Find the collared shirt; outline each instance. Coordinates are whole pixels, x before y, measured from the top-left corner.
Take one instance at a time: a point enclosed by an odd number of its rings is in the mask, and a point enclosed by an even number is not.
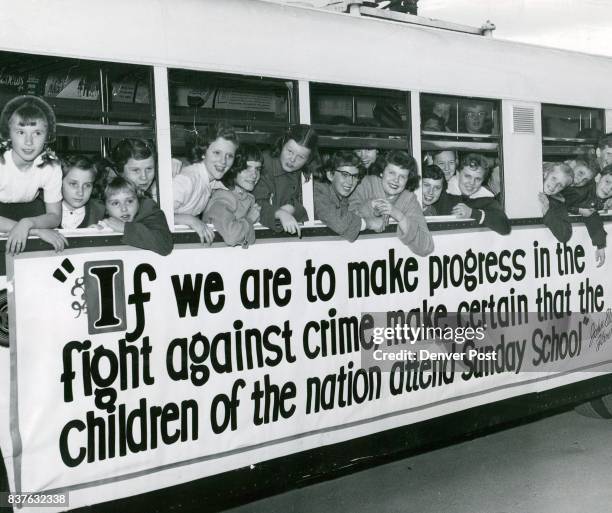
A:
[[[214,180],[211,181],[204,162],[199,162],[182,168],[179,173],[173,177],[174,210],[175,214],[187,214],[195,216],[199,216],[205,208],[211,196],[212,190],[219,188],[225,188],[221,182]]]
[[[62,201],[62,216],[61,229],[75,229],[79,227],[85,218],[86,214],[86,207],[84,206],[74,209],[64,201]]]

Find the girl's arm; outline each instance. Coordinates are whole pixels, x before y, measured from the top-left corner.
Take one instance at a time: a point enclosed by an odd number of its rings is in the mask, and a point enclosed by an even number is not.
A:
[[[15,221],[9,218],[0,216],[0,232],[5,233],[7,233],[11,231],[13,227],[17,224],[17,221]]]
[[[406,207],[401,211],[395,207],[391,215],[398,221],[398,228],[397,233],[400,240],[406,245],[416,254],[420,256],[426,256],[434,250],[434,243],[420,206],[413,194]]]
[[[186,225],[196,232],[199,237],[202,244],[206,243],[211,244],[214,239],[214,231],[205,223],[200,219],[194,216],[187,214],[174,214],[174,221],[175,225]]]
[[[302,203],[301,197],[294,199],[291,205],[284,205],[282,208],[289,206],[293,206],[293,211],[292,216],[297,220],[295,221],[304,222],[308,221],[308,215],[306,210]]]
[[[376,215],[372,207],[372,200],[376,198],[375,191],[369,182],[364,179],[357,186],[349,198],[349,210],[366,219],[376,217]]]
[[[45,207],[46,213],[42,215],[35,217],[31,218],[34,223],[33,228],[55,228],[59,227],[61,223],[62,213],[61,201],[54,203],[45,203]]]
[[[604,227],[603,221],[596,211],[594,214],[588,217],[583,217],[583,220],[587,229],[589,235],[593,244],[598,250],[602,249],[606,247],[606,243],[607,233]]]
[[[210,220],[221,235],[225,243],[229,246],[252,244],[255,242],[255,232],[252,224],[245,218],[238,219],[236,216],[236,206],[227,195],[232,194],[225,191],[217,191],[213,195],[207,207],[204,215],[206,220]]]
[[[30,231],[30,235],[34,235],[51,245],[56,252],[61,252],[65,247],[69,245],[68,241],[59,231],[52,229],[35,228]]]
[[[46,213],[38,216],[24,218],[17,222],[11,220],[6,218],[0,218],[0,229],[3,231],[8,231],[6,246],[6,252],[10,254],[17,254],[24,250],[26,245],[28,236],[32,229],[46,229],[55,228],[59,226],[61,222],[61,201],[54,203],[45,203],[45,207]]]

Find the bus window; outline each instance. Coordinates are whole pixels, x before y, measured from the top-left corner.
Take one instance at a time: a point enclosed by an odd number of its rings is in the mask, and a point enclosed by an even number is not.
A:
[[[297,84],[291,81],[177,69],[169,69],[169,85],[172,153],[174,157],[186,159],[185,151],[191,137],[201,132],[208,126],[222,123],[232,127],[239,135],[241,142],[266,146],[270,144],[291,125],[297,123]]]
[[[154,104],[151,100],[152,92],[152,75],[150,67],[75,59],[0,52],[0,106],[17,95],[32,94],[44,98],[53,108],[57,118],[57,138],[55,149],[59,154],[71,152],[108,156],[115,143],[124,138],[155,139],[154,121]]]
[[[383,171],[385,156],[389,151],[396,150],[410,151],[410,100],[409,93],[390,90],[316,83],[310,83],[311,118],[313,126],[319,134],[319,142],[321,158],[321,170],[332,170],[335,162],[343,162],[348,165],[357,156],[355,163],[363,165],[362,173],[368,175],[380,175]],[[325,172],[319,174],[318,180],[327,186],[328,176]],[[351,195],[357,183],[353,178],[353,190],[347,193]],[[350,173],[356,172],[356,168],[348,166]],[[315,212],[317,209],[317,200],[315,196]]]
[[[449,183],[454,187],[455,176],[458,172],[462,161],[471,156],[480,156],[483,160],[476,159],[487,167],[488,177],[482,186],[503,205],[502,166],[500,132],[500,104],[498,100],[427,94],[421,94],[420,99],[423,166],[423,179],[422,190],[423,207],[426,215],[442,215],[436,204],[439,198],[440,176],[445,175],[442,184],[445,189]]]
[[[604,110],[600,109],[544,104],[542,110],[543,161],[548,162],[559,162],[573,159],[579,156],[589,156],[594,150],[599,138],[604,132]]]
[[[361,159],[369,174],[377,174],[376,161],[388,150],[397,149],[410,151],[410,133],[409,94],[397,91],[313,83],[310,87],[311,118],[314,127],[320,135],[319,141],[323,163],[336,151],[342,149],[354,151]]]
[[[201,214],[208,206],[212,190],[225,178],[230,181],[237,162],[244,162],[238,149],[238,143],[253,155],[262,152],[269,157],[274,144],[291,128],[299,128],[297,110],[297,82],[284,80],[175,69],[170,69],[168,73],[169,83],[171,138],[171,149],[173,158],[175,223],[192,229],[199,235],[201,240],[209,240],[214,236],[201,220]],[[271,228],[277,228],[276,219],[268,210],[272,208],[271,198],[265,205],[268,209],[259,216],[260,223]],[[252,190],[259,202],[260,189],[269,184],[263,178],[272,174],[272,160],[265,162],[259,183],[260,187]],[[295,173],[291,185],[296,198],[302,196],[299,181],[302,173]],[[214,141],[208,149],[212,157],[203,163],[201,150],[205,147],[204,140]],[[271,196],[278,198],[272,191]]]
[[[471,137],[477,139],[483,136],[499,135],[499,103],[493,100],[474,98],[465,98],[437,95],[421,94],[421,128],[424,135],[432,135],[447,136],[451,134],[464,137]]]

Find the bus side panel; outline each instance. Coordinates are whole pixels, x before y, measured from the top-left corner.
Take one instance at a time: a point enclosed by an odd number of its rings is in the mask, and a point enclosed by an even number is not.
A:
[[[541,114],[540,104],[534,103],[511,101],[502,101],[503,135],[503,150],[504,186],[506,213],[511,218],[541,217],[542,213],[537,196],[537,192],[542,190],[542,157]]]
[[[168,257],[125,248],[70,249],[61,254],[34,251],[15,258],[16,333],[12,334],[16,361],[11,382],[18,390],[12,427],[24,445],[19,461],[15,460],[18,491],[71,492],[71,508],[166,487],[296,453],[364,437],[505,400],[581,382],[596,372],[610,372],[610,347],[595,348],[588,339],[587,328],[600,322],[596,315],[572,317],[581,334],[554,349],[535,329],[568,329],[570,319],[554,319],[542,325],[533,313],[546,281],[548,293],[561,299],[563,312],[578,310],[580,301],[605,301],[609,278],[604,269],[593,268],[593,251],[584,227],[577,227],[571,244],[564,248],[543,228],[517,227],[510,238],[481,229],[435,233],[436,252],[426,258],[416,258],[392,235],[365,236],[353,244],[338,240],[317,241],[262,240],[248,250],[248,259],[236,259],[241,248],[180,246]],[[357,327],[377,311],[388,326],[414,308],[422,322],[441,304],[450,312],[474,313],[471,324],[497,316],[497,311],[520,314],[520,339],[514,331],[502,338],[498,331],[487,343],[500,352],[500,367],[486,372],[474,363],[456,369],[450,362],[431,373],[431,364],[403,364],[381,372],[382,360],[367,360],[374,325]],[[262,418],[261,389],[286,389],[286,414]],[[105,277],[103,288],[94,287],[83,312],[80,275]],[[249,345],[268,332],[268,345],[245,352],[248,329]],[[57,271],[68,257],[74,270],[60,281]],[[113,323],[116,316],[133,333],[139,331],[126,350],[127,329]],[[102,361],[115,362],[115,372],[108,382]],[[307,269],[320,269],[308,292]],[[185,439],[159,435],[167,427]],[[214,310],[222,294],[226,310]],[[203,290],[187,292],[199,279]],[[150,420],[148,433],[136,419]],[[256,277],[268,276],[264,284],[254,285]],[[185,423],[177,421],[178,411],[185,411]],[[532,258],[534,247],[547,258]],[[344,329],[344,345],[334,346]],[[124,368],[116,362],[122,357],[128,362]],[[110,397],[116,409],[107,412]],[[155,380],[144,379],[144,368]],[[204,302],[194,311],[192,302]],[[45,295],[31,294],[40,287]]]

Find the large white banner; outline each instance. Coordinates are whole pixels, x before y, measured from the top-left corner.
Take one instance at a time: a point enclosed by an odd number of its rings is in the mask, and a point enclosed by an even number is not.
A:
[[[593,250],[583,228],[578,228],[570,245],[559,245],[544,228],[518,228],[507,238],[486,231],[437,234],[435,254],[419,259],[394,238],[373,236],[352,244],[342,241],[259,242],[246,250],[239,248],[183,246],[167,257],[124,248],[28,253],[15,258],[9,271],[12,291],[10,440],[2,439],[2,453],[9,455],[12,486],[18,491],[75,492],[100,489],[112,482],[134,482],[128,493],[105,490],[93,501],[183,482],[280,456],[408,424],[482,404],[585,379],[610,368],[612,319],[609,313],[610,267],[595,268]],[[452,336],[432,343],[417,330],[441,325],[441,319],[451,319]],[[409,325],[418,331],[397,330]],[[87,501],[71,501],[71,508]]]

